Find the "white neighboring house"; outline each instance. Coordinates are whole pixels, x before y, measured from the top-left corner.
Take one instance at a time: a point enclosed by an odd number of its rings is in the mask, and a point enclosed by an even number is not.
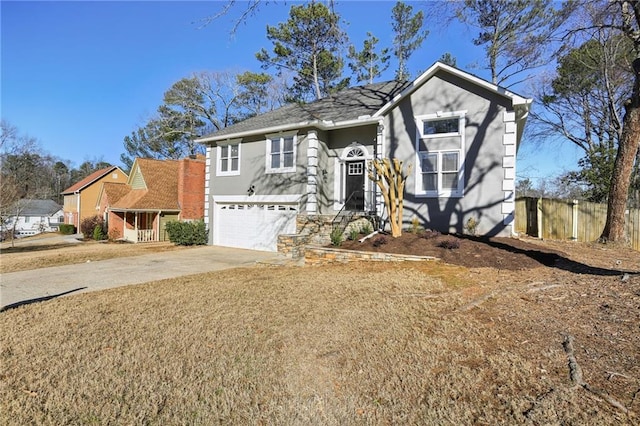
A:
[[[14,215],[9,215],[2,225],[3,230],[9,232],[13,229],[15,221],[15,237],[21,237],[35,235],[44,232],[57,232],[60,224],[64,223],[64,218],[63,207],[52,200],[21,199],[17,202],[10,211],[16,212]]]

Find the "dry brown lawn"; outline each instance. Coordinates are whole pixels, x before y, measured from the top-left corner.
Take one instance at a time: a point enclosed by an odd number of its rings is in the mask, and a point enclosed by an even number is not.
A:
[[[16,239],[15,246],[12,247],[11,242],[7,241],[0,244],[0,273],[5,273],[79,263],[147,254],[155,252],[185,249],[168,242],[139,244],[87,241],[72,243],[61,241],[59,234],[50,234],[38,237],[37,244],[34,243],[34,236],[22,239]]]
[[[0,314],[0,424],[301,424],[335,425],[356,424],[616,424],[638,424],[640,409],[640,276],[632,275],[623,282],[610,263],[616,260],[616,250],[604,256],[597,247],[573,245],[566,257],[577,259],[581,253],[596,267],[589,275],[546,266],[520,271],[454,266],[436,262],[388,264],[357,263],[319,267],[290,267],[260,266],[199,275],[62,298],[9,310]],[[626,250],[620,260],[627,267],[640,259]],[[573,359],[563,347],[565,336],[573,336]]]

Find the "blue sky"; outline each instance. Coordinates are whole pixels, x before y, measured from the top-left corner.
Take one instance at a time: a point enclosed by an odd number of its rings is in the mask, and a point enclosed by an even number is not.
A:
[[[0,5],[1,27],[1,116],[19,129],[21,133],[37,138],[44,150],[77,166],[86,160],[100,159],[118,165],[123,148],[123,138],[142,125],[161,103],[163,94],[174,82],[196,71],[260,71],[259,64],[254,55],[263,47],[270,49],[265,30],[267,24],[274,25],[287,19],[291,1],[270,3],[243,24],[233,39],[229,33],[235,18],[241,11],[241,5],[207,26],[202,26],[202,19],[217,13],[226,3],[218,1],[139,1],[135,2],[95,1],[2,1]],[[482,60],[483,51],[469,42],[474,33],[453,23],[445,29],[432,29],[421,49],[413,54],[409,66],[413,76],[428,67],[446,51],[457,57],[458,66],[484,78],[488,78],[487,71],[469,66]],[[359,48],[367,31],[374,33],[386,47],[391,44],[390,13],[395,1],[346,1],[337,2],[337,11],[348,24],[345,28],[352,42]],[[519,177],[548,177],[574,167],[581,154],[568,144],[553,148],[524,142],[518,160]],[[412,3],[416,9],[430,7],[428,2]],[[383,79],[393,78],[393,65]],[[527,95],[520,86],[518,92]]]

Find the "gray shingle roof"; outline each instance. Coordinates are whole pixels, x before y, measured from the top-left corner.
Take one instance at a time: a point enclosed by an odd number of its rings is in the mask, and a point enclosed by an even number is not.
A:
[[[49,216],[55,213],[63,207],[52,200],[23,199],[19,201],[20,216]]]
[[[205,136],[200,139],[216,138],[234,134],[250,132],[277,126],[293,125],[311,121],[331,121],[335,122],[353,120],[357,119],[362,116],[372,115],[384,106],[410,84],[409,82],[389,81],[368,85],[349,88],[329,97],[309,103],[300,103],[290,104],[280,108],[245,120]]]

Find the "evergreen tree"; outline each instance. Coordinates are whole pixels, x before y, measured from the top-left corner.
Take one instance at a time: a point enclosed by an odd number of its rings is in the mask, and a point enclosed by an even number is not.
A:
[[[448,52],[446,52],[439,58],[439,62],[441,62],[445,64],[454,67],[458,66],[457,65],[457,61],[455,57]]]
[[[491,80],[494,84],[503,85],[507,83],[514,84],[513,77],[548,63],[549,41],[551,35],[564,20],[553,8],[553,0],[465,0],[454,3],[457,8],[454,12],[460,21],[479,30],[478,36],[472,40],[474,44],[485,48],[488,69],[491,73]]]
[[[410,78],[407,65],[408,60],[415,50],[421,46],[428,34],[428,31],[422,29],[424,18],[423,12],[419,11],[413,14],[413,7],[399,0],[392,10],[392,27],[394,34],[393,44],[394,48],[393,52],[398,61],[398,67],[396,71],[396,79],[400,81],[407,80]]]
[[[271,54],[264,48],[255,55],[265,69],[276,67],[280,76],[285,69],[293,73],[293,83],[290,89],[293,99],[303,100],[311,94],[315,99],[319,99],[348,85],[348,79],[342,79],[343,60],[339,54],[347,36],[339,27],[339,16],[321,3],[312,2],[301,6],[294,5],[290,8],[289,20],[276,26],[267,26],[267,37],[273,44],[273,50]]]
[[[350,45],[348,57],[350,59],[349,66],[355,75],[358,82],[366,81],[370,84],[384,72],[389,66],[389,61],[390,57],[388,48],[383,48],[379,54],[376,50],[376,46],[379,41],[372,33],[368,32],[361,51],[357,51],[354,45]]]

